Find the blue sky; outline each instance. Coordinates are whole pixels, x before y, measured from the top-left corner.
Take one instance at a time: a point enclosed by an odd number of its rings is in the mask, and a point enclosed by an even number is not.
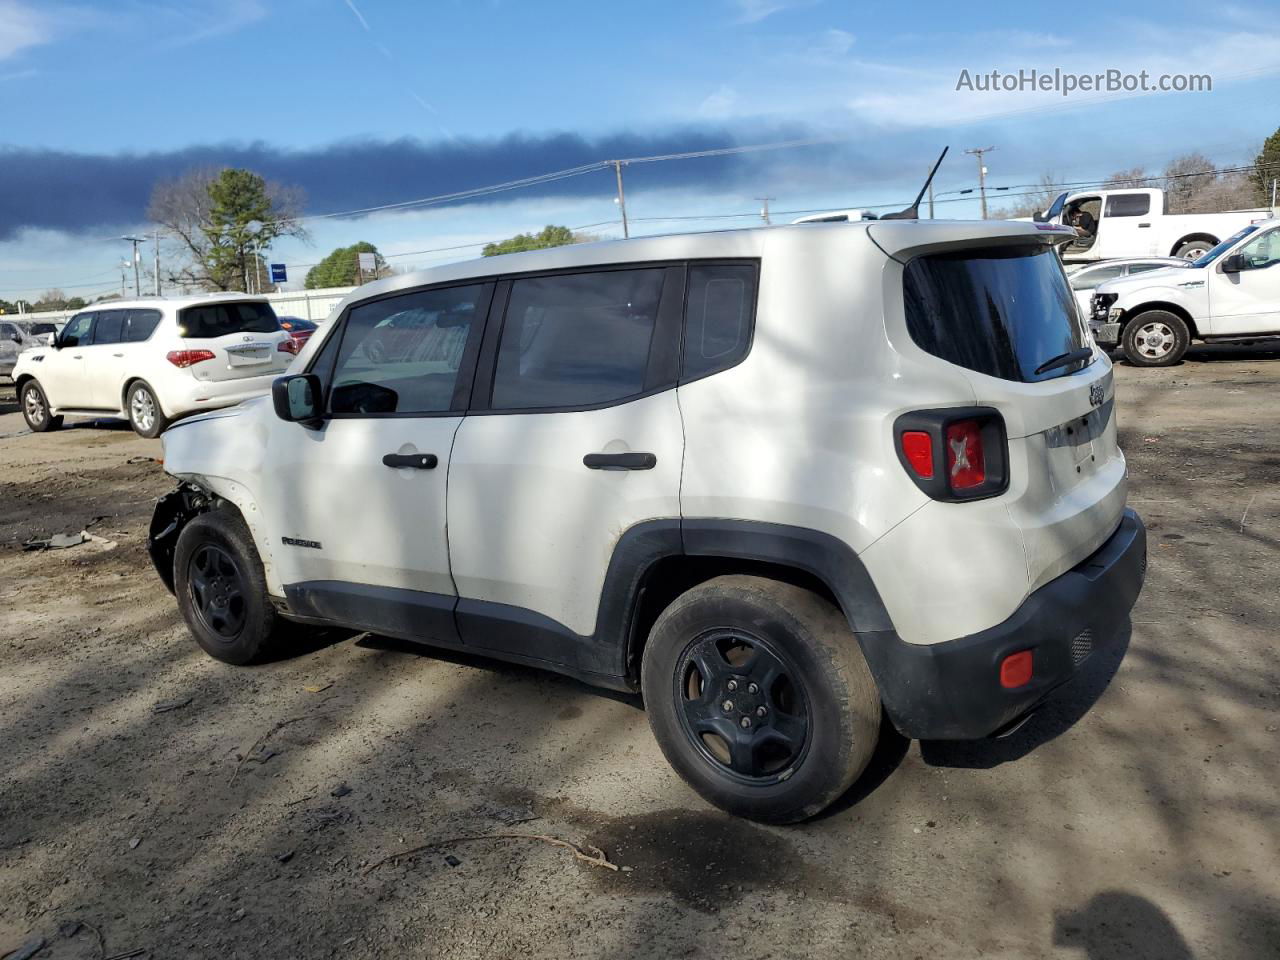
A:
[[[939,192],[971,187],[977,172],[964,147],[997,145],[988,160],[991,186],[1032,183],[1044,172],[1082,181],[1135,165],[1156,173],[1172,156],[1196,149],[1223,165],[1244,162],[1280,121],[1280,11],[1278,5],[1128,4],[856,4],[831,0],[651,0],[647,3],[361,0],[0,0],[0,168],[9,187],[0,181],[0,297],[33,296],[52,286],[87,295],[119,288],[120,233],[142,229],[150,180],[188,164],[246,156],[306,182],[312,214],[410,200],[611,156],[802,138],[835,138],[836,144],[754,154],[735,161],[692,161],[628,168],[628,208],[638,233],[751,223],[739,220],[663,221],[656,218],[754,212],[765,194],[783,211],[899,202],[910,197],[942,144],[953,149],[937,180]],[[554,222],[576,226],[615,220],[611,176],[597,172],[553,191],[513,191],[492,202],[432,207],[405,213],[311,221],[312,244],[280,241],[270,258],[291,264],[291,280],[335,246],[365,239],[378,244],[399,267],[427,266],[478,251],[438,249],[489,240]],[[1209,73],[1213,92],[1130,95],[955,91],[959,73],[1058,68],[1075,72]],[[975,216],[976,202],[948,204],[946,216]],[[592,230],[608,237],[621,231],[608,222]]]

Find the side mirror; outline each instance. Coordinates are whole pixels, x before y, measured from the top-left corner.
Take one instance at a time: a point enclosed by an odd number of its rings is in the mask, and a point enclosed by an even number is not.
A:
[[[1244,258],[1241,254],[1232,254],[1224,259],[1222,266],[1222,272],[1226,274],[1235,274],[1247,269]]]
[[[45,339],[46,345],[54,349],[59,349],[58,337],[57,333],[50,333],[45,335]]]
[[[22,343],[24,338],[19,334],[15,333],[9,338],[15,343]]]
[[[296,374],[277,378],[272,384],[272,395],[274,408],[278,417],[284,421],[301,423],[308,426],[318,426],[321,421],[320,417],[323,392],[319,377],[313,374]]]

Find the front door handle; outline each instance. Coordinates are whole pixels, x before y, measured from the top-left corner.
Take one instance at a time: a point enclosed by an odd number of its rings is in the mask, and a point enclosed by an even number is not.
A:
[[[114,353],[111,355],[115,358],[121,358],[125,355],[122,353]]]
[[[1139,223],[1138,226],[1140,228],[1148,228],[1152,225],[1149,223]]]
[[[656,457],[653,453],[634,452],[613,454],[595,453],[586,455],[583,459],[584,465],[590,469],[605,470],[646,470],[653,469],[656,465]]]
[[[393,468],[434,469],[438,464],[438,457],[433,454],[385,454],[382,459],[383,464]]]

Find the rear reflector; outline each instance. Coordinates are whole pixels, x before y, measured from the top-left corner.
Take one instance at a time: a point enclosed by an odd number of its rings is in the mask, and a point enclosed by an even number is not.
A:
[[[215,354],[208,350],[178,350],[169,352],[166,357],[168,361],[180,368],[186,368],[204,361],[215,359]]]
[[[900,436],[900,440],[903,456],[917,476],[923,479],[931,479],[934,475],[932,438],[928,433],[921,431],[905,431]]]
[[[300,344],[290,336],[289,338],[280,342],[277,348],[278,352],[283,352],[295,355],[300,351]]]
[[[1033,671],[1033,652],[1029,650],[1024,650],[1006,656],[1001,663],[999,672],[1001,686],[1007,689],[1014,689],[1025,685],[1032,679]]]
[[[975,420],[963,420],[949,424],[946,429],[947,465],[951,490],[962,491],[981,486],[986,482],[986,472],[981,425]]]

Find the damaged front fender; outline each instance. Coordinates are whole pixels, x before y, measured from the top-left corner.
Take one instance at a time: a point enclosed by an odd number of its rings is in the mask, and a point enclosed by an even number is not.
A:
[[[174,557],[179,534],[190,520],[211,507],[210,498],[206,492],[190,483],[182,483],[176,490],[160,498],[157,502],[150,525],[148,540],[148,551],[157,572],[171,594],[175,592]]]

